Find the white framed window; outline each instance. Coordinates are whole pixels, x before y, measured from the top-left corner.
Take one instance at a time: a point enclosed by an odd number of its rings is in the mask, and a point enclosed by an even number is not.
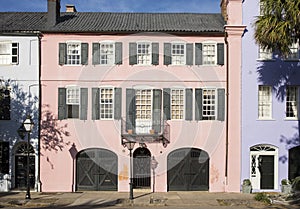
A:
[[[261,119],[268,119],[272,118],[272,90],[271,86],[266,86],[260,85],[258,91],[258,118]]]
[[[0,65],[13,64],[18,64],[19,60],[18,58],[19,54],[19,45],[18,43],[6,42],[0,42]]]
[[[113,119],[114,111],[114,88],[110,87],[102,87],[104,88],[100,88],[100,119]]]
[[[259,47],[259,59],[262,60],[271,60],[273,55],[272,51],[268,49],[264,49],[261,47]]]
[[[152,119],[152,90],[150,89],[140,89],[136,90],[136,119]]]
[[[67,113],[67,118],[79,118],[79,114],[80,98],[80,88],[77,86],[67,86],[66,89],[66,97]]]
[[[101,42],[100,45],[100,64],[103,65],[113,65],[115,61],[115,47],[113,42]]]
[[[259,1],[261,2],[259,4],[260,8],[259,12],[261,16],[264,15],[264,10],[265,6],[263,2]]]
[[[291,52],[287,55],[286,59],[289,60],[299,60],[299,42],[297,38],[294,38],[293,41],[292,45],[289,47],[290,51]]]
[[[81,62],[81,43],[79,42],[68,42],[67,45],[67,64],[70,65],[79,65]]]
[[[137,45],[137,64],[140,65],[150,65],[151,63],[151,46],[150,42],[138,42]]]
[[[298,117],[298,87],[296,86],[287,86],[286,89],[286,118],[289,119],[297,119]]]
[[[216,65],[217,63],[217,47],[216,43],[203,43],[203,64],[206,65]]]
[[[184,119],[184,100],[185,96],[184,93],[184,89],[171,89],[171,119]]]
[[[175,65],[185,65],[186,51],[185,44],[183,43],[172,43],[171,55],[172,59],[172,64]]]
[[[216,90],[214,89],[203,89],[202,98],[202,112],[203,120],[215,120],[216,118],[217,113],[216,112],[216,103],[217,105],[216,98]]]

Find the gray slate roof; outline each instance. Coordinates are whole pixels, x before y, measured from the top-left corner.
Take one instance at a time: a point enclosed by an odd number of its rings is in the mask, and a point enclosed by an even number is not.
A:
[[[197,33],[208,32],[224,32],[224,25],[226,24],[221,14],[174,13],[112,13],[88,12],[60,13],[59,23],[52,27],[47,26],[47,12],[0,12],[0,31],[4,32],[21,31],[31,31],[54,32],[77,32],[81,33],[100,32],[122,32],[126,33],[135,32],[193,32]]]

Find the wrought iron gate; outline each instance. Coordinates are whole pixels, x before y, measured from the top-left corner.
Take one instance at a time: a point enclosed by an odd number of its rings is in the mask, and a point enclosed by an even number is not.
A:
[[[179,149],[172,152],[168,155],[168,170],[167,174],[168,182],[168,190],[171,191],[207,191],[209,187],[209,158],[208,154],[204,151],[199,149],[191,148],[182,148],[184,149]]]
[[[27,185],[27,144],[23,143],[18,148],[15,154],[15,188],[22,189],[26,189]],[[34,150],[32,146],[30,146],[29,149],[30,156],[29,157],[29,180],[30,188],[34,188],[35,184],[35,161]]]
[[[134,188],[146,188],[150,187],[151,179],[151,170],[150,165],[151,159],[151,155],[150,151],[146,148],[137,148],[133,154],[133,178]]]
[[[117,168],[118,164],[117,155],[112,152],[108,150],[102,149],[88,149],[81,152],[77,155],[76,166],[76,180],[77,190],[82,191],[82,190],[91,191],[106,191],[117,190],[117,172],[118,174]]]

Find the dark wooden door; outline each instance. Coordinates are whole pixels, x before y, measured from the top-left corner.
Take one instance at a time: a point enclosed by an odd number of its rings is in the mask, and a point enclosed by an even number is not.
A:
[[[208,154],[204,151],[199,149],[189,148],[182,149],[176,150],[169,154],[168,159],[168,171],[167,175],[168,181],[168,190],[171,191],[207,191],[209,187],[209,158]]]
[[[146,148],[137,148],[133,154],[133,183],[134,188],[149,188],[151,183],[151,170],[150,165],[151,159],[151,155],[150,151]]]
[[[76,162],[76,180],[77,190],[82,191],[116,191],[118,182],[117,181],[117,156],[112,152],[108,150],[102,149],[89,149],[83,151],[78,154]]]
[[[261,177],[260,180],[261,189],[274,189],[274,156],[272,155],[260,155],[259,160],[259,168]]]

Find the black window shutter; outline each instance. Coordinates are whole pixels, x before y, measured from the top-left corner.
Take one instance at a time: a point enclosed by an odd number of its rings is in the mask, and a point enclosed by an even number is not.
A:
[[[195,120],[201,120],[203,119],[202,108],[202,89],[196,88],[195,91]]]
[[[129,43],[129,63],[130,65],[134,65],[137,64],[137,44],[135,43]]]
[[[152,64],[155,65],[159,65],[159,43],[152,43]]]
[[[193,65],[193,53],[194,55],[193,50],[193,45],[192,43],[188,43],[187,45],[186,43],[186,65]]]
[[[171,43],[164,43],[164,65],[168,65],[172,64],[171,51]]]
[[[59,65],[63,65],[66,64],[67,60],[67,47],[66,43],[59,43]]]
[[[185,89],[185,119],[188,120],[192,120],[193,116],[192,105],[193,107],[192,101],[193,103],[193,89],[189,88]]]
[[[135,130],[135,121],[136,107],[135,102],[136,104],[135,97],[135,90],[133,89],[126,89],[126,130],[132,129],[130,130]]]
[[[122,103],[122,89],[120,88],[115,88],[114,91],[115,94],[114,99],[115,100],[114,103],[114,119],[119,120],[121,119],[121,115]]]
[[[159,89],[154,89],[153,92],[153,104],[152,121],[152,126],[156,133],[160,133],[161,131],[161,114],[162,96],[162,91]]]
[[[0,173],[5,174],[9,174],[9,159],[10,155],[9,150],[10,150],[9,146],[9,142],[4,141],[0,141]]]
[[[93,43],[92,46],[92,55],[93,53],[92,60],[92,64],[95,65],[99,65],[100,63],[100,43]]]
[[[88,88],[81,88],[80,91],[80,120],[87,120],[87,116],[88,102]]]
[[[115,45],[115,64],[117,65],[121,65],[122,63],[122,42],[116,42]]]
[[[195,65],[202,65],[203,61],[202,63],[202,44],[200,43],[195,43]]]
[[[66,106],[67,108],[66,101],[66,89],[64,88],[58,88],[58,119],[61,120],[66,119],[67,111]]]
[[[92,120],[99,120],[100,118],[100,93],[99,88],[92,88]]]
[[[224,43],[218,43],[217,46],[217,64],[220,65],[224,65]]]
[[[0,119],[3,120],[9,120],[11,119],[10,115],[11,111],[11,101],[10,90],[8,89],[1,89],[0,94],[1,92],[1,96],[0,97],[3,97],[0,100]]]
[[[217,120],[222,121],[226,120],[225,119],[225,89],[219,89],[217,90],[218,94],[218,111]]]
[[[163,108],[164,120],[169,120],[171,119],[170,104],[170,88],[164,88],[163,91]]]
[[[81,43],[81,64],[84,65],[88,65],[88,43]]]

